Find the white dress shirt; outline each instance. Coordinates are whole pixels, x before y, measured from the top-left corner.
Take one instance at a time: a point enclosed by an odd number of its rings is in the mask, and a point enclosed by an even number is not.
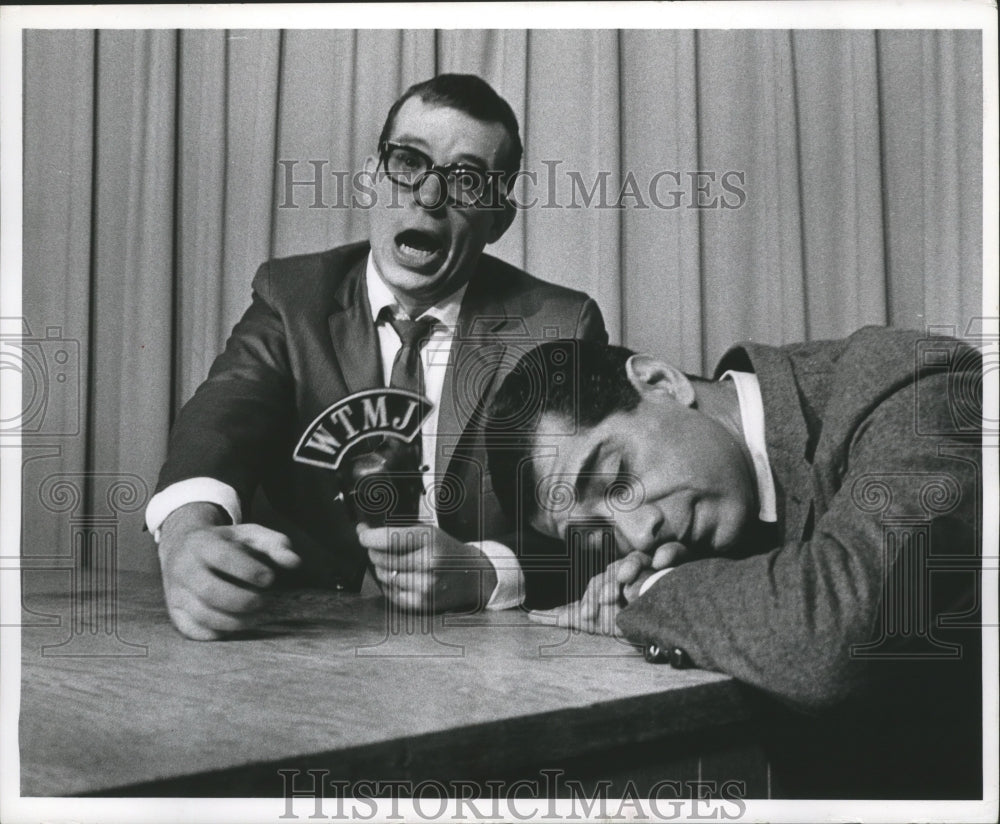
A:
[[[424,494],[420,508],[422,520],[438,525],[432,498],[435,466],[438,415],[447,366],[466,286],[464,285],[412,320],[430,316],[437,319],[428,341],[419,351],[424,373],[424,393],[434,407],[422,426]],[[201,477],[189,479],[170,485],[152,498],[146,510],[147,527],[158,542],[162,524],[173,511],[188,503],[205,502],[216,504],[225,510],[234,524],[241,523],[242,514],[238,496],[233,488],[213,478]],[[369,253],[365,275],[367,294],[379,340],[383,380],[389,385],[394,358],[401,347],[400,339],[390,323],[378,320],[382,309],[388,306],[394,312],[400,312],[394,297],[377,270],[373,257]],[[497,577],[497,585],[487,605],[487,609],[504,609],[520,605],[524,599],[524,578],[515,555],[509,548],[495,541],[482,541],[474,543],[493,564]]]
[[[752,461],[759,504],[758,520],[772,524],[777,521],[776,490],[766,450],[765,415],[758,379],[755,374],[730,370],[723,373],[720,380],[731,379],[736,388],[744,436]],[[646,592],[653,584],[674,568],[669,567],[652,574],[640,587],[640,596]]]

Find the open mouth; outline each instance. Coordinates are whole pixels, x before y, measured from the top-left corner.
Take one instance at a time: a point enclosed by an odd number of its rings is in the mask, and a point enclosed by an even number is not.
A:
[[[423,271],[435,267],[446,251],[442,239],[430,233],[414,229],[408,229],[398,234],[395,238],[395,246],[399,262],[408,268]]]

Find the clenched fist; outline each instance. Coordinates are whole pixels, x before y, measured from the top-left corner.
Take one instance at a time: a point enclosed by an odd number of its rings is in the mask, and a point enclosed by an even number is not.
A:
[[[223,525],[227,518],[214,504],[194,503],[183,506],[171,514],[163,524],[159,545],[159,555],[166,601],[171,620],[182,634],[194,640],[214,640],[250,627],[256,614],[263,605],[263,594],[274,581],[277,567],[294,568],[301,562],[285,535],[255,524]]]

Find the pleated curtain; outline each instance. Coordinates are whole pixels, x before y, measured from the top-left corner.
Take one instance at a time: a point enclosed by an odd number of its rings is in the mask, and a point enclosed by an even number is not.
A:
[[[172,418],[201,381],[250,298],[251,275],[266,258],[316,251],[366,237],[366,211],[347,207],[351,174],[372,154],[386,111],[407,85],[443,71],[483,75],[512,105],[522,125],[526,169],[516,189],[521,211],[509,233],[488,251],[538,276],[590,292],[603,308],[613,341],[668,356],[688,371],[706,372],[734,341],[786,342],[842,336],[865,324],[965,329],[982,313],[982,45],[978,31],[618,31],[560,30],[440,31],[35,30],[24,37],[24,196],[23,317],[42,362],[63,345],[61,384],[25,376],[26,397],[43,391],[23,450],[23,551],[42,555],[69,552],[75,522],[113,505],[121,566],[154,569],[152,541],[141,532],[143,506],[154,485]],[[80,500],[60,498],[60,478],[72,480]]]

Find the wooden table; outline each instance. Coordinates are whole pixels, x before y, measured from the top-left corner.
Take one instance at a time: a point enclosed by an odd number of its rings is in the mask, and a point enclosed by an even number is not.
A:
[[[647,664],[634,648],[617,639],[583,635],[530,623],[517,611],[420,619],[391,612],[376,592],[356,594],[311,590],[276,595],[266,626],[244,639],[204,643],[185,640],[170,626],[157,576],[122,572],[111,581],[70,570],[24,573],[20,737],[22,795],[29,796],[92,795],[129,796],[285,796],[289,771],[326,770],[336,780],[474,781],[527,779],[539,782],[541,796],[566,794],[566,779],[590,786],[606,778],[619,792],[630,779],[641,793],[659,780],[744,781],[747,797],[767,797],[767,765],[752,741],[751,713],[739,684],[721,675]]]

